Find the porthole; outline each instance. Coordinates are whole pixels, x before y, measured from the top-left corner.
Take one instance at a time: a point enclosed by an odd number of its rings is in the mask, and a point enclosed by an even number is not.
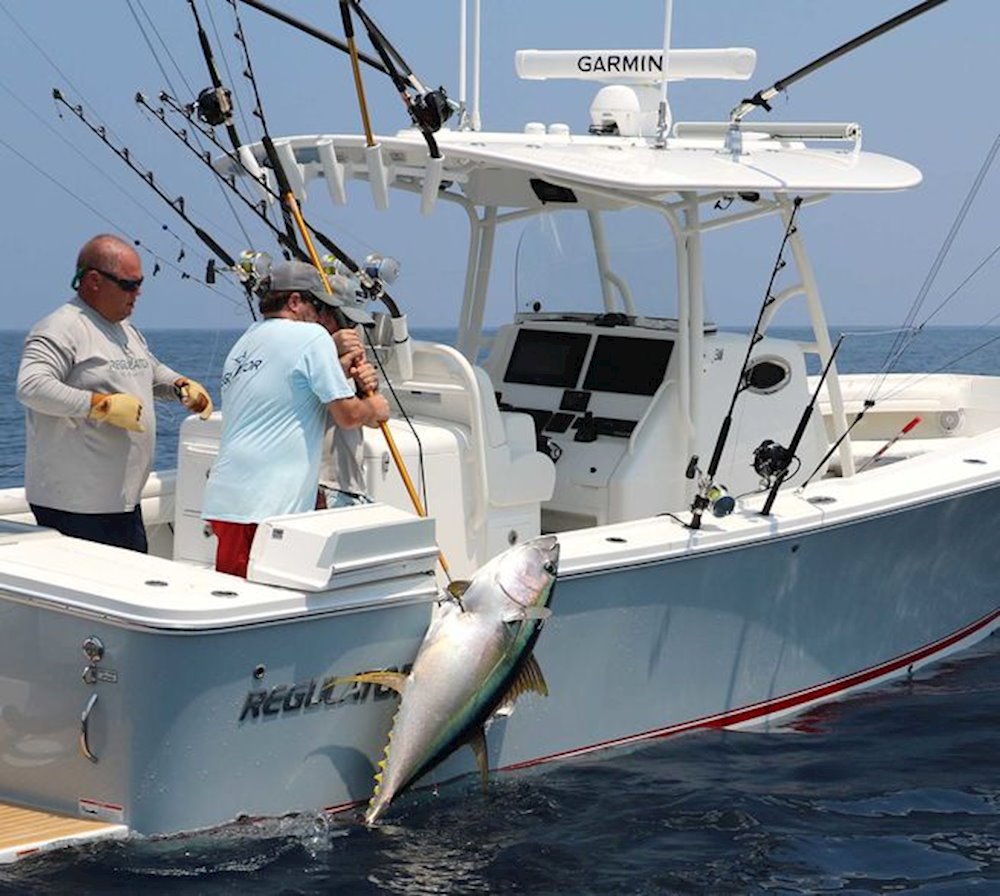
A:
[[[763,356],[754,360],[744,374],[744,382],[747,390],[759,394],[772,394],[785,387],[791,379],[791,368],[786,360],[777,356]]]

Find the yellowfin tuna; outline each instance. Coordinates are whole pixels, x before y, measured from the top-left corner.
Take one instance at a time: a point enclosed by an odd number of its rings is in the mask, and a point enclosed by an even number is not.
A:
[[[368,823],[374,823],[396,796],[466,742],[472,747],[483,782],[487,779],[488,763],[484,724],[502,706],[508,709],[519,694],[529,689],[547,695],[547,686],[531,652],[545,618],[557,572],[559,546],[555,536],[543,536],[508,549],[481,568],[469,582],[457,582],[448,587],[453,599],[442,602],[436,609],[409,675],[396,672],[370,672],[342,679],[374,683],[397,690],[401,698],[365,818]]]

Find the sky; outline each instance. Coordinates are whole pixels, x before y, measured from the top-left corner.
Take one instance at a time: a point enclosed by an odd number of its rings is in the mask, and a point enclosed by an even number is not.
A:
[[[147,278],[134,318],[140,328],[243,328],[250,319],[240,288],[219,281],[213,289],[201,284],[208,255],[186,224],[78,120],[51,100],[53,86],[77,103],[171,196],[184,196],[186,211],[233,255],[250,246],[277,254],[273,238],[241,210],[237,220],[225,188],[176,138],[132,101],[138,90],[154,101],[162,89],[187,102],[209,83],[187,0],[0,0],[0,156],[6,176],[3,196],[4,312],[0,328],[23,330],[68,298],[76,253],[89,235],[110,230],[141,241]],[[777,98],[771,119],[860,122],[864,149],[901,157],[923,170],[922,186],[904,193],[837,197],[814,208],[800,222],[833,323],[897,326],[905,317],[997,134],[996,59],[1000,35],[1000,4],[992,0],[952,0],[808,77]],[[483,129],[521,130],[526,121],[566,122],[574,133],[586,132],[595,84],[517,81],[512,64],[518,48],[655,48],[664,33],[664,0],[628,0],[614,4],[571,0],[483,0]],[[675,47],[750,46],[759,54],[751,81],[671,85],[674,120],[723,120],[738,101],[916,2],[905,0],[674,0],[672,32]],[[315,183],[304,209],[307,217],[355,258],[376,250],[399,259],[402,274],[391,291],[413,327],[452,326],[461,302],[465,226],[452,210],[423,218],[411,197],[393,197],[389,212],[374,211],[365,184],[351,185],[347,207],[334,207]],[[243,4],[238,9],[271,135],[359,132],[360,119],[347,57]],[[365,7],[423,82],[458,95],[458,0],[367,0]],[[773,226],[753,226],[731,260],[714,264],[706,278],[712,315],[723,326],[753,323],[781,235]],[[924,306],[932,310],[1000,245],[995,201],[1000,197],[1000,170],[992,169]],[[247,142],[260,139],[230,6],[225,0],[197,0],[216,55],[241,109],[236,128]],[[935,324],[980,325],[997,316],[998,259],[992,260],[932,319]],[[392,134],[410,123],[390,81],[368,70],[365,81],[375,133]],[[335,1],[273,0],[271,4],[338,36],[343,30]],[[503,323],[511,311],[512,261],[497,257],[487,324]],[[360,49],[371,50],[360,31]]]

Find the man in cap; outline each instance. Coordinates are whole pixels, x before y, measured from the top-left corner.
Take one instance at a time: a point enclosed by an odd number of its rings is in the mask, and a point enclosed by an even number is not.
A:
[[[378,402],[385,419],[389,414],[388,404],[378,392],[378,374],[367,359],[358,326],[372,325],[374,321],[357,297],[358,283],[340,274],[329,277],[333,293],[319,313],[319,321],[333,337],[338,357],[346,375],[354,380],[361,395],[370,396],[373,402]],[[347,429],[328,425],[324,439],[319,482],[322,506],[332,508],[370,502],[364,471],[364,438],[362,429]]]
[[[36,324],[25,339],[17,381],[17,398],[26,408],[25,494],[37,522],[72,536],[146,553],[147,539],[141,513],[141,493],[151,469],[155,448],[156,419],[151,411],[153,399],[177,398],[189,409],[207,418],[212,412],[212,400],[203,386],[171,369],[154,356],[140,332],[129,321],[143,281],[141,261],[134,247],[119,237],[105,233],[91,238],[80,250],[72,283],[76,296]]]
[[[316,268],[296,260],[275,266],[259,306],[264,319],[251,325],[234,345],[225,363],[221,386],[224,413],[221,445],[207,484],[202,511],[218,538],[216,570],[245,577],[252,540],[259,522],[270,516],[305,512],[315,507],[321,448],[327,415],[338,428],[355,429],[387,419],[386,403],[357,395],[356,385],[348,380],[331,346],[329,334],[317,323],[319,310],[330,301]]]

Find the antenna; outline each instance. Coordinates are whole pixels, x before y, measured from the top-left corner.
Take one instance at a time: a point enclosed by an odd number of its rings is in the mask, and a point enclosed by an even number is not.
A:
[[[656,148],[666,148],[666,135],[671,123],[667,94],[669,75],[669,58],[671,42],[672,16],[672,0],[665,0],[664,28],[662,66],[662,77],[660,87],[661,94],[658,113]]]

